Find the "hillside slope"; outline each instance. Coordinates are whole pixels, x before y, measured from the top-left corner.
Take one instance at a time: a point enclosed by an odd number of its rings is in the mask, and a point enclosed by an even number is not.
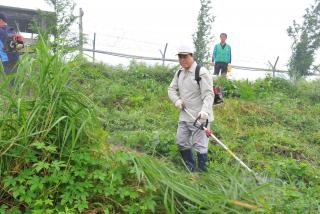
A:
[[[218,80],[219,84],[224,87],[226,96],[224,105],[214,107],[215,120],[212,126],[213,133],[229,146],[240,158],[257,172],[270,178],[272,184],[279,188],[274,200],[270,208],[274,212],[280,211],[284,213],[319,212],[320,193],[320,169],[319,163],[320,139],[320,82],[301,82],[295,86],[287,80],[267,78],[253,83],[245,81],[231,81],[223,79]],[[82,69],[82,77],[86,79],[83,84],[89,89],[91,98],[99,105],[105,119],[104,125],[109,134],[109,143],[130,147],[155,157],[164,158],[169,165],[176,165],[178,171],[184,171],[175,144],[175,132],[177,124],[178,112],[167,96],[167,88],[174,74],[174,69],[157,66],[150,67],[132,62],[128,69],[101,65],[83,64]],[[209,157],[210,161],[208,177],[219,172],[226,173],[239,170],[239,166],[218,144],[212,143],[209,149]],[[241,176],[247,172],[241,171]]]

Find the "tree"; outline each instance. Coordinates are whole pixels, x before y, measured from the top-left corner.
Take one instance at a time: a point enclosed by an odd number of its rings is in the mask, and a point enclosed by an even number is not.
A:
[[[193,35],[193,40],[195,48],[195,58],[199,64],[203,64],[209,60],[210,56],[210,49],[209,45],[210,41],[212,38],[211,34],[212,24],[214,21],[214,17],[211,13],[211,0],[200,0],[201,6],[197,20],[198,24],[196,33],[194,34]]]
[[[289,73],[290,77],[294,80],[298,79],[311,73],[311,70],[315,71],[318,66],[314,65],[315,61],[315,56],[320,47],[320,0],[315,0],[315,3],[311,7],[306,9],[306,14],[303,16],[304,20],[300,26],[296,21],[293,21],[293,26],[290,26],[287,30],[289,36],[293,39],[292,50],[292,54],[289,61]]]
[[[76,5],[73,0],[44,0],[51,6],[52,6],[56,15],[55,20],[56,18],[55,26],[51,26],[51,28],[54,28],[49,31],[54,33],[54,44],[58,46],[59,45],[63,46],[68,49],[70,48],[74,48],[79,46],[79,40],[78,36],[74,33],[72,33],[71,28],[73,24],[75,24],[76,21],[78,17],[73,14]]]

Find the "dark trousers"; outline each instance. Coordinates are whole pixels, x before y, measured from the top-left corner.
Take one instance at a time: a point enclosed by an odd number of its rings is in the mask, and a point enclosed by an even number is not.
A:
[[[4,73],[7,74],[14,73],[16,70],[16,61],[9,61],[5,62],[2,62],[4,69]]]
[[[226,75],[227,73],[227,66],[228,64],[224,62],[216,62],[214,68],[214,75],[219,75],[219,74],[221,70],[221,75]]]
[[[17,61],[13,61],[1,62],[0,60],[0,63],[2,63],[4,71],[5,74],[8,75],[16,72],[17,70],[17,65],[16,67],[17,62],[16,64]],[[15,85],[15,78],[14,78],[10,80],[10,85],[11,87]]]

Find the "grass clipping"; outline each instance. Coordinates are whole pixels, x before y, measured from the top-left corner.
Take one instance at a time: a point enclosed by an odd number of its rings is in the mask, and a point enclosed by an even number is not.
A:
[[[240,213],[250,210],[256,212],[264,212],[273,205],[274,200],[266,202],[266,199],[271,199],[271,197],[276,191],[274,187],[271,183],[266,183],[262,185],[257,185],[254,179],[244,175],[245,172],[240,171],[240,167],[236,170],[232,169],[225,169],[217,171],[211,171],[201,174],[189,173],[181,168],[175,168],[166,163],[166,161],[157,159],[149,156],[133,153],[131,153],[139,180],[144,181],[163,195],[163,203],[168,213],[183,213],[191,211],[196,211],[202,213],[225,211]]]

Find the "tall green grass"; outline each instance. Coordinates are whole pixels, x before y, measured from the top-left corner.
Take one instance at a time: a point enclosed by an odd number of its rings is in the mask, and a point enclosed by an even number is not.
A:
[[[68,193],[68,183],[63,179],[74,172],[75,163],[81,158],[83,152],[89,157],[93,155],[93,146],[105,141],[105,134],[97,118],[96,107],[86,96],[72,87],[73,83],[70,77],[78,68],[73,58],[67,61],[63,50],[54,48],[41,36],[33,54],[23,56],[18,66],[17,73],[9,76],[3,75],[0,87],[1,116],[0,121],[0,192],[1,204],[5,204],[8,209],[18,206],[23,207],[21,211],[34,210],[39,213],[48,208],[48,213],[52,211],[64,191]],[[62,204],[73,209],[82,210],[88,206],[75,206],[73,201],[87,202],[85,198],[78,200],[70,195],[70,201]],[[77,177],[70,178],[70,182],[80,181]],[[83,170],[86,171],[85,160]],[[97,169],[102,167],[96,164]],[[63,206],[60,210],[64,210]]]
[[[272,207],[276,202],[276,197],[272,198],[279,191],[274,187],[272,183],[265,183],[260,185],[256,184],[254,178],[238,169],[232,170],[228,167],[211,170],[205,174],[200,174],[188,173],[181,169],[172,167],[167,161],[163,160],[159,161],[151,157],[138,155],[133,157],[142,178],[146,179],[149,185],[154,186],[159,193],[163,195],[163,203],[168,213],[218,213],[222,212],[235,213],[261,213],[270,212]]]
[[[77,91],[73,90],[68,83],[72,70],[65,60],[62,50],[58,50],[53,54],[50,45],[45,43],[45,40],[40,40],[34,56],[26,56],[22,58],[18,68],[16,76],[3,76],[4,80],[1,85],[0,92],[2,106],[1,111],[2,111],[0,125],[0,139],[1,145],[0,150],[1,172],[21,163],[17,160],[26,158],[24,156],[33,144],[37,142],[42,142],[47,144],[54,145],[58,148],[57,157],[59,158],[70,153],[75,146],[81,146],[81,142],[85,142],[89,143],[91,139],[90,133],[90,129],[93,129],[96,118],[93,106],[87,98]],[[10,86],[11,78],[14,78],[15,83],[13,87]]]

